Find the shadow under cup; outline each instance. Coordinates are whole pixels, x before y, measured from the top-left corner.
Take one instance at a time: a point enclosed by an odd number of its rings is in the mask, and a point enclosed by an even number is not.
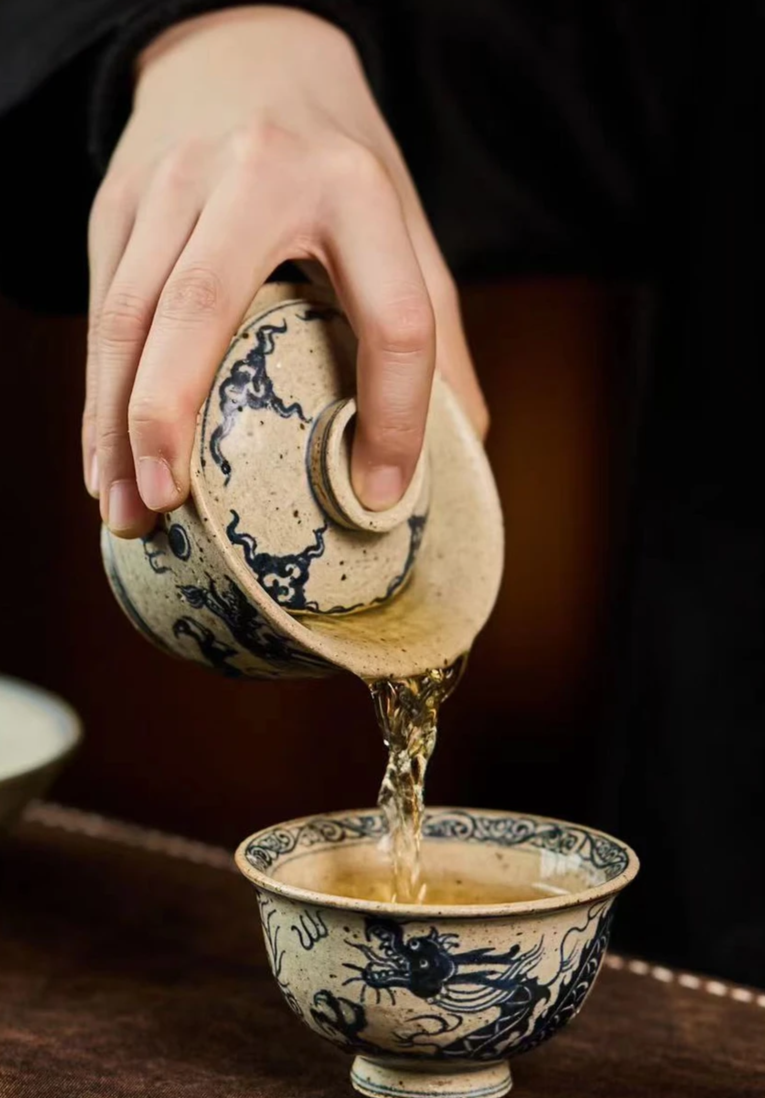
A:
[[[509,1059],[549,1039],[578,1013],[596,978],[608,943],[614,897],[637,875],[638,859],[627,846],[600,832],[547,818],[488,810],[430,809],[423,827],[423,869],[429,879],[470,881],[477,897],[539,895],[515,902],[406,905],[332,894],[380,863],[379,846],[386,828],[379,810],[307,818],[270,828],[244,841],[237,852],[237,866],[256,887],[266,944],[273,973],[290,1008],[316,1033],[356,1056],[350,1077],[358,1092],[383,1098],[448,1095],[452,1098],[495,1098],[512,1088]]]

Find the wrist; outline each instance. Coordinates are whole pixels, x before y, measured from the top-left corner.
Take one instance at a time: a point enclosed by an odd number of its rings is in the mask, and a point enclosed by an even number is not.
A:
[[[142,49],[135,60],[135,74],[136,86],[153,68],[160,66],[172,55],[199,47],[217,53],[228,48],[240,49],[244,41],[254,35],[261,43],[265,37],[275,40],[274,47],[278,50],[281,40],[285,46],[294,43],[296,38],[310,45],[311,49],[335,50],[341,53],[356,55],[355,47],[346,32],[336,24],[319,15],[288,4],[245,5],[207,12],[184,19],[163,30]]]
[[[352,70],[361,71],[379,98],[383,91],[383,68],[378,46],[381,36],[381,10],[340,0],[273,0],[266,6],[251,5],[217,10],[223,0],[158,0],[127,21],[106,48],[96,72],[89,108],[89,150],[98,173],[105,172],[116,146],[136,105],[137,92],[147,86],[147,98],[163,98],[163,107],[181,108],[183,99],[193,109],[205,110],[205,88],[220,75],[221,86],[227,86],[236,100],[235,85],[244,83],[241,74],[246,71],[251,85],[253,76],[268,66],[273,83],[293,88],[304,74],[312,73],[320,83],[324,74]],[[214,51],[220,60],[214,63],[207,42],[222,44]],[[290,56],[290,65],[280,64],[281,58]],[[228,32],[231,27],[240,32],[238,36]],[[261,75],[260,86],[269,81]]]

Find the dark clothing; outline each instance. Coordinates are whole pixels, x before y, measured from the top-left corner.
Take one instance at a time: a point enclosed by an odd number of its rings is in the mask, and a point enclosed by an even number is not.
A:
[[[666,195],[677,175],[678,137],[690,91],[690,19],[680,11],[647,17],[638,3],[548,4],[545,17],[531,0],[366,0],[281,0],[285,4],[324,14],[347,29],[357,44],[373,87],[404,151],[449,262],[461,277],[534,271],[637,274],[651,269],[673,215]],[[165,4],[138,0],[78,0],[70,29],[42,17],[48,1],[6,0],[0,8],[0,111],[22,102],[4,124],[11,127],[10,145],[27,169],[4,180],[14,210],[30,196],[29,179],[39,179],[47,194],[39,235],[47,240],[48,270],[28,258],[27,225],[16,256],[0,259],[0,288],[43,301],[42,278],[53,285],[43,299],[48,308],[78,307],[84,299],[84,256],[80,207],[73,218],[70,203],[87,204],[86,179],[92,192],[130,110],[132,63],[139,49],[179,16],[227,6],[214,0],[176,0]],[[17,60],[20,41],[34,61],[35,81]],[[82,12],[90,5],[100,34],[95,37]],[[76,286],[70,269],[76,255],[81,267]],[[83,49],[75,54],[71,41],[80,33]],[[55,194],[46,186],[55,164]],[[16,216],[5,231],[20,232]],[[61,232],[67,234],[65,247],[56,247]]]
[[[391,126],[401,143],[448,261],[459,277],[543,271],[625,276],[651,285],[654,302],[636,455],[628,606],[602,778],[604,788],[616,791],[589,815],[636,846],[645,866],[620,915],[622,944],[640,953],[765,986],[765,551],[759,481],[765,437],[761,383],[763,344],[758,271],[765,244],[763,223],[765,103],[761,74],[765,29],[763,5],[747,0],[726,7],[673,2],[533,3],[529,0],[387,0],[377,3],[314,0],[301,5],[341,21],[355,39]],[[102,164],[129,110],[129,62],[164,21],[215,5],[178,3],[141,15],[137,5],[91,0],[71,5],[53,21],[54,0],[35,0],[34,34],[24,40],[20,27],[28,0],[6,1],[0,21],[0,65],[24,47],[28,60],[12,65],[10,83],[2,88],[4,173],[2,288],[50,309],[83,307],[85,216],[98,177],[87,149]],[[30,224],[41,248],[28,259]],[[33,179],[46,191],[33,199]]]

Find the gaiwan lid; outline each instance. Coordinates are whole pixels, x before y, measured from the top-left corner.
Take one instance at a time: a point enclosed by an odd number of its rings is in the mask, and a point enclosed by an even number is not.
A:
[[[495,487],[482,446],[443,380],[435,380],[425,445],[411,485],[400,502],[386,512],[367,511],[354,494],[350,479],[350,448],[355,407],[356,336],[328,288],[311,285],[268,284],[256,297],[227,351],[199,417],[192,466],[192,489],[196,506],[238,582],[274,626],[325,659],[367,677],[413,674],[446,664],[468,649],[495,601],[502,568],[502,520]]]

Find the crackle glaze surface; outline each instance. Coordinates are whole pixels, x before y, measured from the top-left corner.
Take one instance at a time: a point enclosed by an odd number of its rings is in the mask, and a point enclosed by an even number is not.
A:
[[[198,422],[192,470],[192,499],[159,522],[148,538],[126,542],[103,532],[102,551],[112,590],[134,626],[162,648],[230,675],[259,677],[321,675],[341,666],[365,677],[402,676],[446,664],[468,649],[494,604],[502,569],[502,521],[495,487],[483,449],[443,381],[435,381],[427,439],[428,474],[406,520],[387,531],[349,529],[326,514],[312,485],[318,465],[311,435],[322,413],[353,394],[356,338],[330,296],[319,287],[268,285],[256,298],[221,364]]]
[[[380,812],[315,817],[263,831],[241,845],[236,861],[257,888],[262,925],[274,975],[290,1008],[313,1031],[360,1058],[354,1067],[354,1084],[365,1093],[428,1093],[428,1074],[439,1080],[432,1093],[448,1091],[450,1073],[492,1066],[545,1042],[578,1013],[595,981],[608,944],[613,898],[638,871],[634,853],[617,841],[584,828],[536,817],[463,810],[430,810],[423,828],[424,844],[456,869],[482,859],[488,873],[512,873],[529,857],[577,885],[565,896],[496,908],[413,908],[323,896],[320,889],[334,851],[358,847],[361,855],[385,833]],[[509,1074],[495,1076],[488,1082],[480,1072],[457,1088],[461,1094],[505,1093],[511,1084]],[[295,878],[315,891],[294,888]]]

